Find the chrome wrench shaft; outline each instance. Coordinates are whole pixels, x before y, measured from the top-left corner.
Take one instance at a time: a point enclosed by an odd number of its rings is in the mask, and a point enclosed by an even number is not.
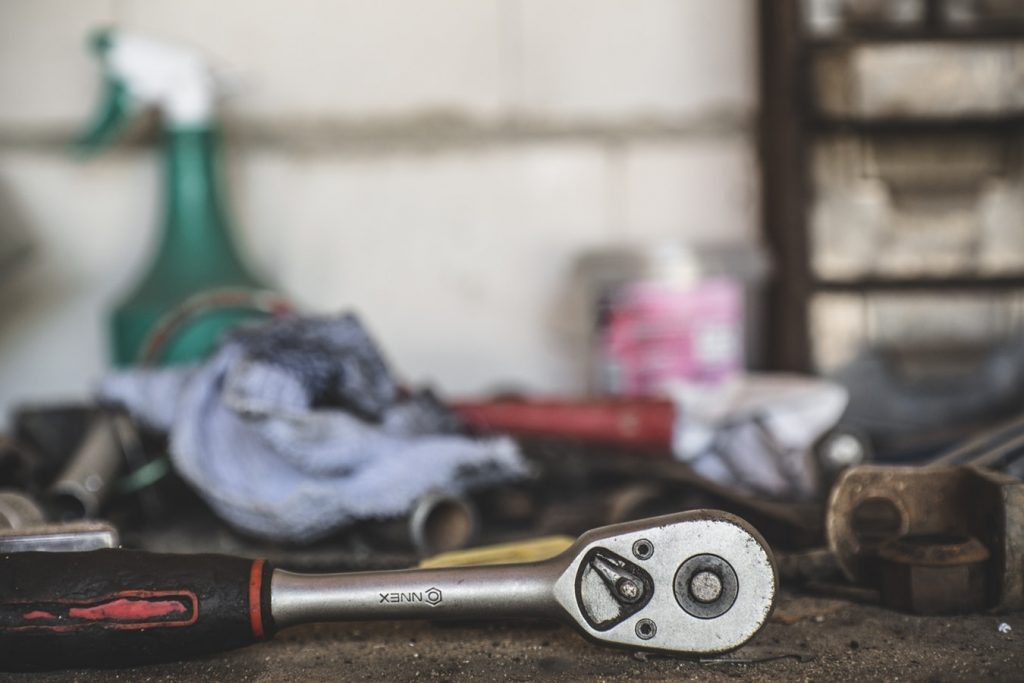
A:
[[[314,575],[275,570],[271,586],[271,610],[275,623],[281,628],[306,622],[388,619],[488,619],[530,617],[556,617],[559,611],[552,598],[552,587],[558,575],[558,566],[550,561],[535,564],[385,571]]]

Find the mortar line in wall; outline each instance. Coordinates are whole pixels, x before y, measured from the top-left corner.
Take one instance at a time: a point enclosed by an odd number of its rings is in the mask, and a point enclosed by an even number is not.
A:
[[[253,149],[280,150],[307,155],[350,153],[356,155],[390,154],[408,152],[443,152],[547,144],[586,144],[606,146],[656,142],[667,143],[749,137],[753,129],[749,116],[731,115],[684,122],[640,121],[620,124],[582,123],[551,123],[507,120],[497,124],[454,123],[419,121],[368,123],[311,124],[279,122],[264,124],[227,120],[224,130],[230,144]],[[34,151],[66,153],[69,141],[73,139],[74,130],[62,127],[0,127],[0,151]],[[154,137],[141,136],[125,142],[121,148],[143,148],[154,144]]]

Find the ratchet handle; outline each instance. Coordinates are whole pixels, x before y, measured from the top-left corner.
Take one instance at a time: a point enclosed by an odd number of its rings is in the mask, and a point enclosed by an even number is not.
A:
[[[29,552],[0,555],[0,669],[28,670],[92,666],[113,667],[170,660],[239,647],[270,637],[276,631],[270,610],[270,563],[214,554],[194,555],[158,554],[138,551],[106,549],[88,552]]]

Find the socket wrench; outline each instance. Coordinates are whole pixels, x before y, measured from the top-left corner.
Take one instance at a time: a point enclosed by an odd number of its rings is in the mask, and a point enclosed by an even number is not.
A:
[[[773,608],[778,582],[774,558],[760,535],[743,520],[723,512],[698,510],[609,526],[584,533],[565,553],[537,563],[331,574],[300,574],[271,568],[267,562],[215,555],[161,555],[129,550],[104,550],[75,553],[12,553],[0,558],[0,668],[23,669],[88,666],[113,666],[175,659],[237,647],[271,637],[278,629],[308,622],[395,619],[463,619],[550,618],[568,622],[597,643],[670,653],[705,656],[737,649],[760,630]]]

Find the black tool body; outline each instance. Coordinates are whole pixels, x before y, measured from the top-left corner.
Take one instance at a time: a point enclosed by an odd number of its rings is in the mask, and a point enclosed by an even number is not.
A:
[[[29,552],[0,555],[0,670],[34,670],[90,666],[113,667],[171,660],[239,647],[267,638],[274,633],[269,594],[271,570],[269,563],[219,555],[167,555],[125,550],[58,553]]]

